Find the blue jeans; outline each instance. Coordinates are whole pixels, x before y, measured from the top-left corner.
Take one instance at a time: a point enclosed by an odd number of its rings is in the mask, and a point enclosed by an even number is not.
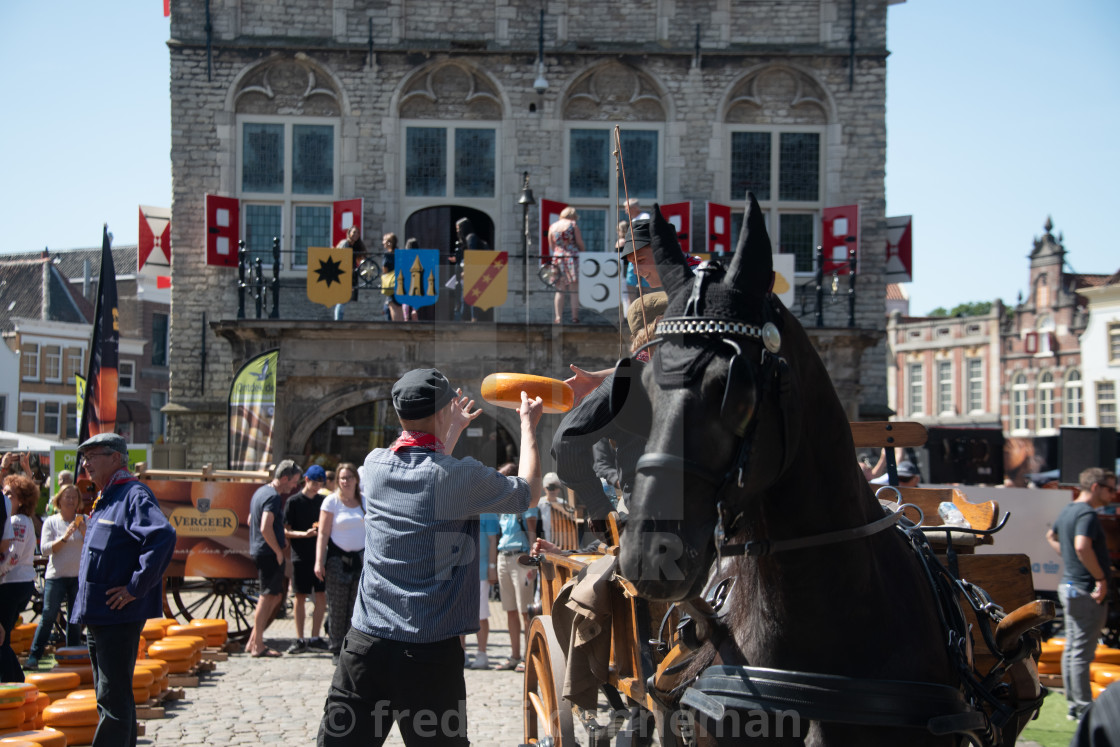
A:
[[[88,647],[93,668],[94,685],[96,692],[99,720],[92,744],[96,747],[135,747],[137,739],[135,702],[132,690],[132,682],[139,641],[145,620],[106,625],[88,625]]]
[[[37,659],[42,657],[46,646],[50,640],[53,627],[60,613],[64,599],[67,608],[66,646],[80,646],[82,626],[69,623],[73,610],[78,588],[78,577],[46,578],[43,597],[43,608],[39,624],[36,630],[30,651],[30,657]]]
[[[1096,647],[1107,616],[1107,605],[1095,602],[1089,593],[1063,582],[1059,584],[1058,593],[1064,613],[1066,641],[1061,658],[1061,667],[1064,687],[1069,710],[1079,717],[1089,706],[1092,701],[1090,678],[1090,664],[1094,659]]]
[[[4,628],[3,639],[0,643],[0,682],[24,682],[24,677],[20,663],[10,644],[11,631],[20,613],[24,611],[34,591],[33,581],[0,584],[0,624]]]

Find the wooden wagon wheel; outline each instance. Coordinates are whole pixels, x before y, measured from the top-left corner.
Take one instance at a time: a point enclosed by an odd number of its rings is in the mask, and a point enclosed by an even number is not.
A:
[[[541,615],[532,619],[529,631],[524,684],[524,741],[528,744],[549,745],[553,747],[573,747],[575,743],[571,705],[561,701],[565,670],[565,656],[553,631],[551,616]]]
[[[253,627],[253,615],[257,602],[256,579],[230,579],[193,577],[185,578],[180,576],[166,578],[167,607],[187,621],[196,618],[227,619],[229,637],[243,640],[247,638]]]

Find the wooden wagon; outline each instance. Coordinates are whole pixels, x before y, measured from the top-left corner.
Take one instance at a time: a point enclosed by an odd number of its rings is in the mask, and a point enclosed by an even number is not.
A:
[[[529,628],[524,685],[524,743],[565,747],[577,744],[649,744],[655,731],[663,744],[676,744],[682,729],[687,733],[678,705],[684,665],[699,643],[677,629],[682,612],[710,611],[702,599],[683,604],[653,603],[641,598],[631,584],[613,572],[611,558],[617,556],[620,533],[615,513],[609,520],[610,547],[601,546],[599,553],[572,553],[579,517],[571,511],[554,511],[552,525],[566,540],[565,552],[544,553],[540,558],[542,613],[533,619]],[[935,530],[943,525],[937,508],[943,500],[955,504],[975,530],[994,530],[999,524],[999,506],[994,502],[971,504],[960,490],[949,488],[900,488],[901,501],[921,510],[921,523],[939,556],[964,583],[961,602],[975,641],[972,659],[978,678],[990,677],[992,684],[1004,683],[1003,695],[1019,704],[1037,702],[1045,692],[1040,686],[1036,666],[1039,635],[1031,629],[1054,616],[1053,602],[1035,600],[1030,559],[1025,555],[974,554],[976,545],[991,544],[993,537]],[[604,599],[598,612],[601,628],[597,644],[581,638],[581,631],[570,630],[565,608],[578,581],[593,583],[597,573],[610,574],[599,581]],[[852,423],[856,447],[917,446],[925,442],[925,428],[915,423]],[[593,708],[572,705],[563,695],[588,677],[595,679],[603,696]],[[1000,662],[981,641],[981,632],[1004,653],[1023,645],[1025,653],[1010,669],[992,669]],[[986,612],[977,615],[974,606],[995,605],[998,626]],[[908,508],[912,519],[919,520],[915,508]]]
[[[257,572],[249,548],[249,514],[252,494],[272,479],[271,472],[219,470],[206,465],[202,470],[151,470],[139,463],[136,476],[153,491],[163,511],[176,530],[178,537],[172,560],[164,576],[165,613],[188,621],[195,618],[227,619],[230,638],[244,639],[251,632],[257,597]]]

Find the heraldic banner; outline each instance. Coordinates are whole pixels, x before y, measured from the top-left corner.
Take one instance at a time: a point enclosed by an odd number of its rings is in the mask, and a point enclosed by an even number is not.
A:
[[[439,251],[435,249],[398,249],[394,251],[396,279],[394,298],[397,302],[417,308],[435,304],[441,287],[439,272]]]
[[[332,306],[350,301],[352,292],[353,248],[308,247],[307,295],[310,301],[328,306]]]
[[[234,377],[229,396],[229,468],[233,470],[265,470],[271,459],[272,430],[274,421],[276,397],[276,373],[279,350],[270,350],[248,361]]]
[[[465,250],[464,254],[463,273],[463,300],[467,305],[486,310],[503,305],[507,299],[508,281],[508,251]]]

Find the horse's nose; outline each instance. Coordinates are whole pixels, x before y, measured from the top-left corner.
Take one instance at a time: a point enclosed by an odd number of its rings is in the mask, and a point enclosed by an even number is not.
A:
[[[619,568],[621,575],[633,584],[642,597],[657,601],[676,601],[690,597],[703,581],[703,563],[697,563],[697,552],[682,539],[678,529],[662,526],[663,522],[644,522],[640,525],[628,524],[624,538],[620,543]]]

